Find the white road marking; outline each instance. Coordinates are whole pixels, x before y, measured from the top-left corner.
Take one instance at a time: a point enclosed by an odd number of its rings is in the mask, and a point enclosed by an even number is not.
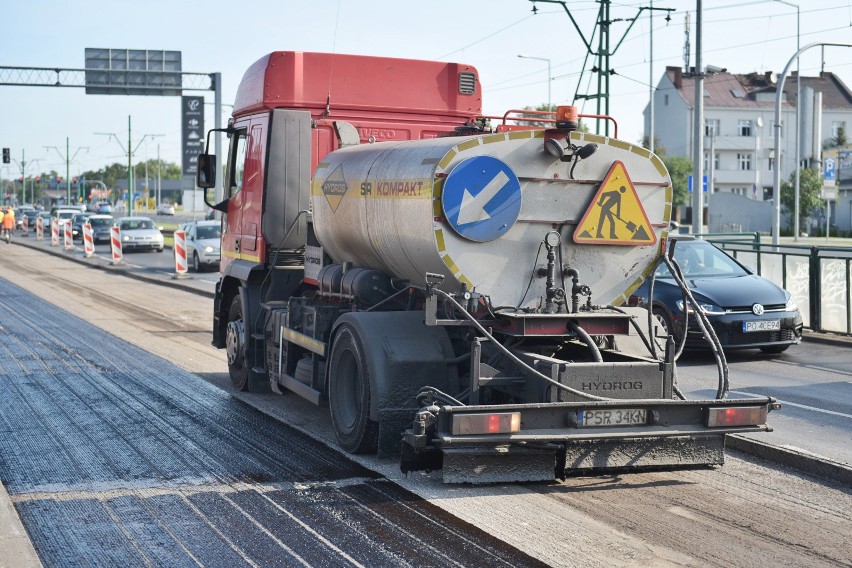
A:
[[[777,401],[784,406],[790,406],[813,411],[826,414],[852,419],[852,415],[828,410],[781,400]],[[765,395],[757,395],[740,391],[729,391],[730,393],[751,398],[764,398]]]

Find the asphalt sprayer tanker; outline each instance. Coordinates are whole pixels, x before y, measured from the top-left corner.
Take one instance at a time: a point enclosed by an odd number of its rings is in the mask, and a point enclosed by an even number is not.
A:
[[[273,52],[250,66],[240,84],[227,134],[231,144],[224,162],[223,199],[209,205],[223,214],[221,275],[214,299],[213,346],[226,349],[230,377],[238,390],[293,392],[316,404],[327,404],[339,445],[348,452],[398,456],[403,471],[442,469],[444,482],[544,481],[582,471],[722,464],[726,433],[768,431],[766,417],[777,404],[772,398],[727,399],[727,366],[720,358],[715,398],[687,401],[678,388],[675,361],[680,350],[671,338],[658,338],[649,312],[629,305],[630,294],[663,262],[677,273],[672,260],[664,254],[672,207],[672,183],[663,162],[647,149],[613,138],[578,131],[578,111],[568,106],[535,118],[536,123],[482,116],[482,97],[477,69],[463,64],[306,52]],[[207,190],[215,186],[217,156],[206,153],[199,157],[197,183]]]

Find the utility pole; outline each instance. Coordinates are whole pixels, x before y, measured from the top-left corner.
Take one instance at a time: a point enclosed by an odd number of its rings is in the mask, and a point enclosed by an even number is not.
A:
[[[611,0],[596,0],[600,5],[595,26],[598,35],[597,48],[593,47],[592,42],[586,38],[576,21],[565,0],[529,0],[534,3],[538,2],[555,3],[561,5],[587,49],[587,57],[584,63],[584,68],[589,55],[597,57],[597,63],[592,67],[591,72],[598,73],[597,94],[579,95],[581,72],[575,93],[574,100],[581,99],[596,99],[596,114],[609,116],[609,103],[610,77],[618,73],[610,65],[610,57],[616,53],[642,12],[646,10],[667,12],[666,19],[667,23],[671,19],[668,13],[675,10],[670,8],[656,8],[652,6],[641,6],[633,18],[610,19]],[[611,25],[618,22],[630,22],[626,29],[614,48],[611,48],[610,33]],[[609,121],[603,120],[604,134],[609,135]],[[596,119],[596,133],[601,134],[601,119]]]
[[[702,233],[704,200],[703,199],[703,137],[704,133],[703,100],[702,37],[702,0],[696,0],[696,61],[694,77],[694,98],[693,153],[694,163],[692,209],[692,233],[697,235]]]
[[[157,184],[156,201],[156,205],[158,208],[161,204],[161,171],[160,150],[160,146],[161,145],[157,144]]]
[[[44,149],[54,149],[66,163],[66,203],[71,203],[70,184],[70,162],[75,159],[80,150],[84,150],[88,151],[90,147],[78,147],[72,157],[70,154],[70,141],[69,137],[66,137],[66,147],[64,156],[57,146],[45,146]]]
[[[128,208],[127,210],[128,216],[132,216],[133,212],[134,178],[132,163],[132,157],[135,152],[148,137],[164,136],[161,134],[144,134],[134,149],[132,142],[132,136],[131,117],[129,114],[128,119],[128,133],[127,144],[126,148],[115,133],[94,132],[97,135],[105,135],[109,136],[117,142],[121,148],[123,152],[127,154],[128,160]]]

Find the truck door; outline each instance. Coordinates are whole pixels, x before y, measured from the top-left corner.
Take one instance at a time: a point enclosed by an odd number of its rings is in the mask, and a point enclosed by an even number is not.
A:
[[[237,131],[232,137],[227,170],[225,188],[228,201],[228,212],[223,225],[224,229],[222,241],[223,269],[233,260],[238,259],[259,263],[264,261],[265,252],[260,235],[260,219],[262,207],[265,153],[265,135],[268,119],[264,116],[253,116],[237,121],[234,126]]]

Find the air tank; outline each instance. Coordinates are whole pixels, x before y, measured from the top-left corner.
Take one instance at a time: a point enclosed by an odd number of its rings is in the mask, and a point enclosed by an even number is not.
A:
[[[671,179],[659,158],[646,149],[602,136],[577,132],[553,140],[553,131],[521,130],[502,133],[356,145],[333,151],[318,165],[311,186],[311,200],[315,233],[327,253],[338,263],[384,271],[387,275],[424,285],[426,272],[444,274],[443,290],[458,291],[463,285],[490,297],[493,306],[537,307],[545,294],[546,234],[556,231],[560,236],[561,263],[578,271],[580,283],[590,286],[594,304],[622,304],[650,271],[664,246],[672,208]],[[574,161],[572,154],[592,143],[598,150],[584,159]]]

